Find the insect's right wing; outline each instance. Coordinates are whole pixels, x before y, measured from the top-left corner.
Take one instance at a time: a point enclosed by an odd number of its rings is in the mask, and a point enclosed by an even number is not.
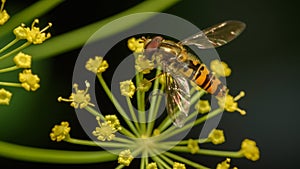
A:
[[[178,127],[182,127],[186,118],[188,115],[190,103],[189,98],[190,97],[189,92],[189,88],[188,81],[184,78],[180,76],[171,76],[171,74],[170,73],[166,73],[166,102],[167,112],[169,116],[172,120],[174,125]]]
[[[244,30],[246,26],[245,23],[238,21],[230,20],[222,23],[220,23],[205,29],[185,39],[180,42],[179,43],[183,45],[194,45],[201,49],[213,48],[221,46],[226,44],[236,38]]]

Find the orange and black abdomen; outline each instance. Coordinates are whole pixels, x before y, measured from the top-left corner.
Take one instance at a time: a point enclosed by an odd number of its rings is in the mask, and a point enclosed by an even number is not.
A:
[[[203,89],[207,91],[207,92],[216,96],[220,96],[221,97],[226,95],[226,86],[221,82],[219,78],[218,78],[208,70],[206,66],[202,63],[196,64],[198,65],[193,65],[193,63],[190,63],[190,66],[194,71],[192,79],[195,83]]]

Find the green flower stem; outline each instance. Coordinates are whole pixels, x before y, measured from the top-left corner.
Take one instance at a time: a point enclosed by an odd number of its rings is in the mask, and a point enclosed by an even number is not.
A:
[[[192,122],[187,124],[181,128],[177,128],[174,126],[171,127],[160,135],[161,136],[156,139],[163,140],[169,138],[173,136],[178,133],[182,132],[191,128],[193,128],[192,127],[204,122],[204,121],[209,119],[223,112],[223,110],[222,108],[218,108],[206,115],[200,118],[198,118],[193,124]]]
[[[155,119],[157,115],[158,111],[158,108],[156,108],[160,102],[156,93],[155,92],[155,96],[151,97],[150,106],[148,115],[148,119],[149,123],[147,125],[147,136],[150,136],[153,129],[155,123]],[[153,87],[153,91],[157,91],[157,90],[159,86],[159,78],[155,79]],[[161,70],[159,69],[157,69],[155,78],[156,77],[161,73]]]
[[[7,49],[12,46],[20,40],[16,38],[15,39],[2,48],[0,49],[0,53],[1,53]]]
[[[146,161],[145,163],[145,158],[143,157],[141,158],[140,169],[145,169]],[[144,153],[143,152],[143,154],[144,154]]]
[[[239,151],[226,151],[214,150],[202,149],[202,148],[196,153],[198,154],[214,156],[226,157],[235,158],[240,158],[244,157],[242,153]],[[190,148],[189,150],[187,146],[175,146],[169,150],[172,150],[170,151],[181,152],[190,153]]]
[[[160,166],[162,166],[158,168],[161,168],[172,169],[169,165],[162,160],[159,156],[152,156],[151,158]]]
[[[171,165],[175,164],[174,163],[171,159],[162,154],[158,154],[159,157]]]
[[[0,82],[0,86],[4,86],[17,87],[22,87],[21,83],[17,83],[7,82]]]
[[[1,56],[0,57],[0,61],[10,56],[19,51],[20,51],[25,48],[29,46],[31,43],[27,41],[28,42],[26,42],[17,48]]]
[[[73,151],[57,150],[53,150],[40,148],[36,148],[24,146],[8,143],[1,141],[0,142],[0,156],[13,159],[20,160],[35,162],[55,163],[68,164],[77,164],[92,163],[96,163],[112,161],[116,160],[117,156],[114,154],[104,151]]]
[[[87,140],[76,139],[72,138],[67,138],[69,139],[64,139],[64,141],[74,144],[84,145],[91,146],[99,146],[103,147],[118,148],[124,148],[124,145],[119,143],[111,142],[99,142]]]
[[[129,118],[124,110],[120,105],[107,86],[101,74],[97,74],[98,79],[103,88],[107,95],[110,99],[114,105],[125,121],[134,134],[139,137],[140,135],[140,134],[134,126],[132,122],[129,119]]]
[[[86,106],[85,109],[90,113],[96,117],[100,117],[100,119],[105,120],[104,116],[101,114],[96,110],[90,106]]]
[[[127,102],[129,109],[129,110],[131,114],[132,120],[133,120],[136,127],[139,133],[140,131],[140,127],[138,123],[138,121],[133,108],[131,101],[129,97],[126,97]]]
[[[115,169],[121,169],[126,166],[122,164],[118,165]]]
[[[178,161],[182,162],[188,165],[198,169],[210,169],[204,166],[194,162],[187,159],[174,154],[169,152],[164,152],[163,154]]]
[[[138,118],[139,118],[141,133],[144,134],[146,130],[146,124],[145,107],[145,92],[139,90],[138,89],[136,93],[137,99],[138,115],[139,115]],[[143,78],[143,74],[141,73],[137,73],[136,78],[136,86],[138,86],[142,80]]]
[[[3,73],[16,70],[20,68],[16,66],[11,66],[13,67],[3,68],[5,69],[0,69],[0,73]]]
[[[132,138],[133,138],[137,137],[125,128],[122,126],[121,125],[122,128],[119,132],[124,135]]]
[[[205,94],[206,94],[206,91],[205,90],[201,90],[197,92],[195,93],[197,94],[195,94],[191,97],[190,104],[191,105],[195,103],[197,101]]]
[[[172,124],[172,121],[169,116],[167,117],[163,120],[163,121],[157,128],[160,132],[164,131],[166,128]]]
[[[0,38],[0,39],[7,34],[11,33],[12,30],[16,27],[20,25],[20,23],[23,23],[30,22],[37,17],[38,17],[46,13],[61,3],[65,1],[62,0],[45,0],[41,1],[38,1],[32,5],[21,11],[17,13],[10,18],[7,23],[0,27],[0,33],[1,31]],[[43,52],[46,53],[48,52]]]
[[[78,29],[63,34],[52,38],[46,41],[43,45],[39,46],[31,46],[24,51],[30,53],[35,56],[34,59],[40,59],[45,58],[63,53],[79,47],[85,44],[88,38],[95,32],[100,28],[106,24],[119,18],[125,16],[132,14],[149,11],[156,12],[162,11],[168,8],[181,0],[163,0],[165,1],[157,0],[153,0],[149,1],[145,1],[125,11],[97,22]],[[127,22],[124,25],[113,28],[95,38],[91,41],[103,39],[112,35],[130,28],[147,19],[152,15],[147,15],[149,16],[139,18],[135,20],[131,20]],[[65,43],[66,39],[68,40],[68,43]]]

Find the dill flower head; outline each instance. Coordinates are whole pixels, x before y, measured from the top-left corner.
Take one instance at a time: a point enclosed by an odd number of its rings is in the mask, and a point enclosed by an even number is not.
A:
[[[65,121],[62,121],[60,125],[56,125],[52,128],[52,132],[50,133],[50,137],[52,141],[56,141],[59,142],[63,140],[68,137],[69,133],[71,129],[69,126],[69,123]]]
[[[145,55],[141,55],[141,54],[137,56],[135,62],[135,69],[139,72],[144,73],[142,74],[146,74],[150,73],[153,68],[154,70],[154,62],[148,59],[147,59]]]
[[[79,90],[78,88],[78,84],[75,83],[73,86],[73,87],[75,90],[75,92],[71,94],[71,96],[67,99],[60,97],[58,99],[59,102],[63,101],[66,102],[71,102],[71,104],[70,105],[75,108],[79,108],[81,109],[87,107],[88,105],[93,106],[95,105],[91,103],[90,102],[91,98],[89,93],[88,92],[90,86],[89,82],[85,81],[86,87],[86,89],[84,90]]]
[[[4,5],[6,1],[7,0],[1,0],[0,15],[0,25],[1,25],[5,24],[10,17],[6,10],[4,9]]]
[[[220,144],[226,141],[225,140],[225,139],[223,130],[215,129],[213,129],[210,133],[208,137],[209,140],[214,144]]]
[[[123,151],[122,150],[119,154],[118,161],[118,163],[125,165],[125,166],[129,166],[131,162],[134,158],[132,155],[130,150],[128,149]]]
[[[23,71],[23,72],[19,74],[19,81],[21,82],[21,86],[28,91],[35,91],[40,87],[39,82],[40,82],[40,78],[36,75],[32,74],[31,70],[30,69],[26,69],[24,70]]]
[[[108,67],[109,66],[106,60],[103,60],[103,57],[99,56],[95,56],[95,58],[91,58],[87,61],[85,66],[87,70],[91,71],[91,72],[95,73],[95,74],[104,72]]]
[[[120,82],[120,90],[122,95],[125,96],[130,97],[130,98],[134,95],[136,87],[135,89],[135,87],[134,83],[130,80],[125,80],[127,81]]]
[[[40,44],[44,42],[46,40],[51,37],[51,34],[49,33],[46,34],[45,31],[52,26],[52,23],[49,23],[48,26],[47,26],[41,30],[40,29],[39,27],[35,27],[35,25],[39,23],[39,21],[40,20],[36,19],[32,22],[31,28],[25,26],[25,24],[20,24],[22,25],[14,29],[13,33],[15,34],[17,39],[27,39],[28,42],[34,44]]]
[[[144,50],[144,40],[141,38],[137,39],[133,37],[129,39],[127,44],[129,49],[134,52],[139,53],[143,52]]]
[[[199,149],[198,140],[189,139],[188,142],[187,146],[190,150],[192,154],[194,154],[198,152],[200,148]]]
[[[11,99],[12,93],[8,91],[3,88],[1,88],[0,91],[0,105],[9,105]]]
[[[242,143],[241,145],[241,149],[240,151],[246,158],[251,160],[254,161],[258,160],[260,156],[260,153],[255,141],[249,139],[245,139]]]
[[[216,59],[217,60],[213,60],[210,64],[210,67],[213,72],[218,76],[226,77],[230,76],[231,72],[231,70],[225,62],[221,61]]]
[[[30,68],[31,66],[31,58],[33,58],[29,55],[25,54],[21,52],[19,52],[13,59],[13,60],[15,63],[17,67],[22,68]]]

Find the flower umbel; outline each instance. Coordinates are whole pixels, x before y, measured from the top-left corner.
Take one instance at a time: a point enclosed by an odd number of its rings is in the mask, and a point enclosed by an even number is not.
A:
[[[241,146],[241,150],[240,151],[246,158],[251,160],[254,161],[258,160],[260,156],[259,148],[256,146],[256,142],[252,140],[248,139],[246,139],[242,142]]]
[[[134,83],[130,80],[125,80],[127,81],[120,82],[120,90],[122,95],[125,96],[130,97],[130,98],[134,95],[136,87],[135,89],[135,87]]]
[[[27,69],[26,69],[21,73],[19,75],[19,81],[21,82],[21,86],[28,91],[36,91],[40,86],[39,84],[40,80],[38,76],[33,74],[32,74],[31,70]]]
[[[49,23],[48,26],[47,26],[41,30],[40,29],[39,27],[35,27],[35,25],[39,23],[39,21],[40,20],[36,19],[32,22],[31,28],[25,26],[27,25],[23,24],[20,24],[22,25],[14,29],[14,31],[13,31],[16,36],[17,39],[27,39],[28,42],[34,44],[40,44],[44,42],[46,40],[51,37],[51,34],[49,33],[46,34],[45,31],[52,26],[52,23]]]
[[[0,25],[1,25],[5,24],[10,17],[6,10],[4,10],[4,5],[6,1],[7,0],[1,0],[0,15]]]
[[[9,103],[11,99],[12,93],[8,91],[3,88],[1,89],[0,90],[0,105],[9,105]]]
[[[22,68],[30,68],[31,66],[31,58],[33,58],[29,55],[25,54],[21,52],[19,52],[13,59],[13,60],[15,63],[17,67]]]
[[[119,164],[122,164],[126,166],[129,166],[134,157],[131,155],[131,151],[128,149],[123,151],[122,150],[119,154],[118,161]]]
[[[210,133],[208,137],[209,140],[214,144],[220,144],[226,141],[225,140],[225,139],[223,130],[215,129],[213,129]]]
[[[115,136],[114,132],[115,133],[117,131],[115,127],[109,122],[105,122],[101,123],[100,121],[100,117],[96,117],[96,119],[98,122],[99,127],[95,127],[97,128],[92,132],[93,135],[97,137],[98,140],[103,141],[107,141],[105,140],[111,141]]]
[[[109,66],[106,60],[103,60],[103,57],[99,56],[95,56],[95,59],[91,58],[87,61],[85,66],[87,70],[88,70],[94,73],[101,73],[105,71],[108,67]]]
[[[79,108],[81,109],[87,107],[88,105],[93,106],[95,105],[91,103],[90,102],[91,98],[89,93],[88,92],[90,86],[89,82],[85,81],[86,87],[86,89],[84,90],[79,90],[78,88],[78,84],[75,83],[73,86],[74,90],[75,88],[75,93],[72,93],[68,100],[61,97],[58,98],[59,103],[60,102],[63,101],[67,102],[71,102],[71,104],[70,105],[75,108]]]
[[[63,121],[60,125],[56,125],[52,128],[52,132],[50,133],[50,137],[52,141],[56,141],[59,142],[63,140],[68,137],[69,137],[69,133],[71,129],[68,122]]]
[[[218,76],[220,76],[225,77],[230,76],[231,72],[231,70],[225,62],[221,61],[220,61],[216,59],[217,60],[213,60],[210,65],[211,70]]]

